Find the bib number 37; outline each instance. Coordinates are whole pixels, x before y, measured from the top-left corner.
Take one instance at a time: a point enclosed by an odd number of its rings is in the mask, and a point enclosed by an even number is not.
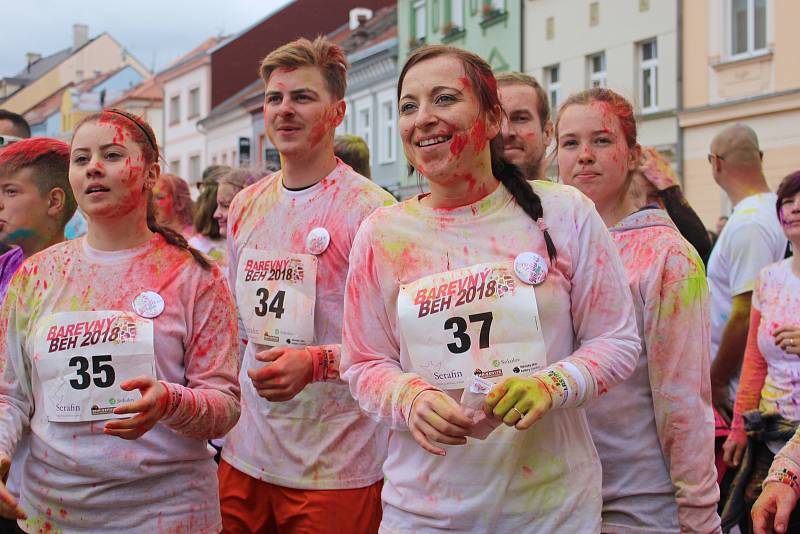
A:
[[[69,383],[72,388],[76,390],[84,390],[90,387],[92,383],[99,388],[109,388],[115,383],[116,375],[112,364],[112,355],[96,355],[89,358],[82,356],[73,356],[69,361],[69,368],[76,368],[77,378],[70,379]],[[91,375],[89,372],[91,360]]]
[[[448,350],[454,354],[462,354],[470,350],[472,346],[472,339],[467,331],[468,325],[468,320],[470,324],[481,322],[479,338],[479,349],[489,348],[490,344],[490,332],[493,319],[492,311],[469,315],[467,319],[458,316],[451,317],[446,320],[443,327],[447,331],[452,331],[455,341],[447,344]]]

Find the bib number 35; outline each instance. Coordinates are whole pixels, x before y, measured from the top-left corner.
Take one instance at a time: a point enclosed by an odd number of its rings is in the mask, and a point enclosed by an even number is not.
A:
[[[452,330],[455,341],[447,344],[448,350],[454,354],[461,354],[469,351],[472,345],[472,341],[470,336],[467,331],[468,325],[467,319],[458,316],[447,318],[444,324],[444,329],[448,331]],[[469,323],[481,322],[479,338],[479,348],[484,349],[489,347],[491,325],[493,320],[493,316],[492,312],[483,312],[485,313],[472,314],[468,316]]]
[[[69,364],[70,368],[76,367],[77,378],[71,379],[69,382],[73,389],[78,390],[86,390],[92,383],[99,388],[106,388],[111,387],[114,383],[116,378],[114,368],[110,363],[112,360],[112,355],[96,355],[89,358],[81,356],[75,356],[70,359]],[[89,373],[90,361],[92,370],[91,374]]]

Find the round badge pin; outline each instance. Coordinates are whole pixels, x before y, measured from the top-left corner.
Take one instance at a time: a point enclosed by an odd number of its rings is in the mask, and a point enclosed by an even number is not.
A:
[[[133,301],[133,310],[140,316],[146,318],[154,318],[160,315],[164,310],[165,304],[163,298],[157,293],[153,291],[146,291],[139,294]]]
[[[548,268],[547,263],[541,255],[533,252],[523,252],[516,257],[514,263],[515,272],[519,279],[525,283],[531,285],[539,285],[544,281],[548,273]]]
[[[330,234],[324,227],[318,227],[311,230],[308,235],[306,241],[306,247],[309,252],[314,255],[320,255],[327,249],[330,243]]]

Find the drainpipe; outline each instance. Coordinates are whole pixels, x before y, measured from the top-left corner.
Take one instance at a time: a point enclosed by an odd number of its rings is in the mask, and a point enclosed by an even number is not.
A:
[[[683,23],[682,19],[683,11],[683,0],[678,0],[676,12],[677,20],[677,49],[676,51],[677,65],[676,117],[677,135],[676,149],[677,169],[678,175],[681,182],[681,186],[685,188],[684,167],[684,134],[683,129],[680,124],[678,115],[683,109]]]
[[[519,0],[520,12],[520,59],[519,72],[525,72],[525,4],[525,0]]]

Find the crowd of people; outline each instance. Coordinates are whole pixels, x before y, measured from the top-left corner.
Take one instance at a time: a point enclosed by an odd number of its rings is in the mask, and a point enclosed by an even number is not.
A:
[[[639,145],[634,108],[612,89],[596,88],[571,95],[554,111],[537,80],[522,73],[495,74],[479,55],[444,45],[413,50],[398,76],[398,131],[409,166],[429,189],[401,203],[369,179],[369,152],[362,139],[334,134],[344,117],[348,65],[341,47],[320,38],[296,40],[270,52],[262,62],[265,131],[282,158],[274,173],[213,165],[205,170],[195,196],[184,179],[161,171],[159,144],[147,121],[120,109],[104,109],[79,123],[70,142],[31,137],[23,118],[0,109],[0,298],[0,513],[4,532],[295,533],[515,532],[645,533],[800,532],[800,433],[800,362],[800,261],[791,251],[800,245],[800,171],[788,175],[774,194],[766,183],[757,135],[744,123],[719,130],[709,149],[710,172],[734,208],[716,233],[708,231],[681,191],[680,179],[659,151]],[[547,169],[557,168],[558,180],[544,180]]]

